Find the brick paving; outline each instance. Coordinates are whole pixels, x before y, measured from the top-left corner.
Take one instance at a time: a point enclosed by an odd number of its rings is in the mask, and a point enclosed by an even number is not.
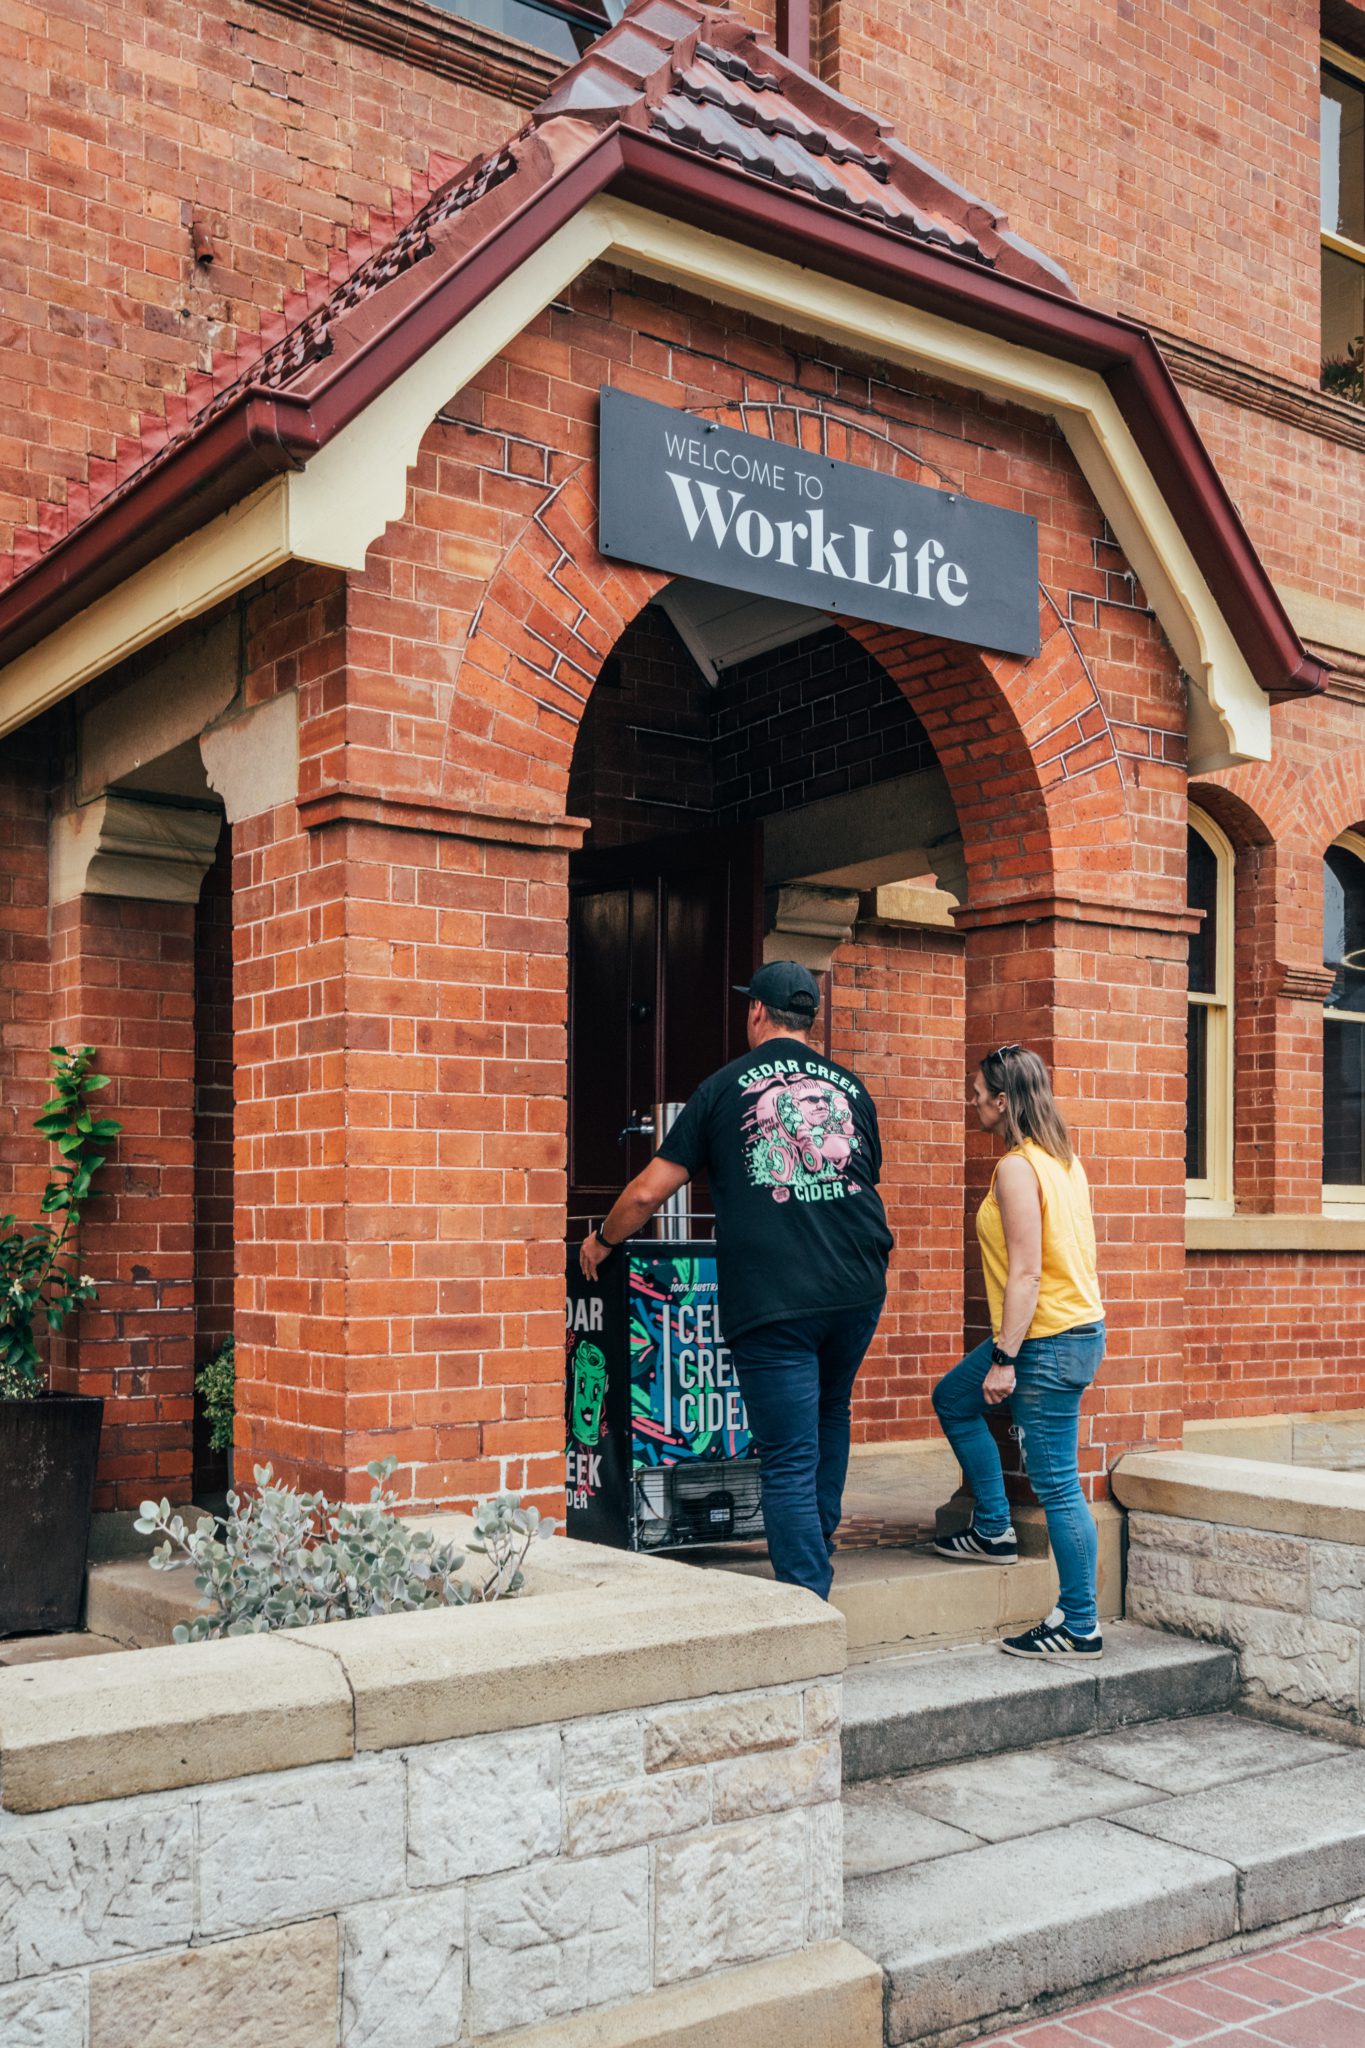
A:
[[[1327,1930],[1039,2020],[1027,2022],[977,2043],[977,2048],[1189,2048],[1189,2044],[1217,2044],[1217,2048],[1365,2048],[1365,1926]]]

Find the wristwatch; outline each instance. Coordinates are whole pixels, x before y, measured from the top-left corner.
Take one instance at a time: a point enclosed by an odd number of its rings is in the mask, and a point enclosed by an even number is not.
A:
[[[600,1223],[594,1222],[590,1228],[590,1234],[596,1235],[600,1243],[608,1253],[614,1252],[619,1246],[620,1241],[614,1242],[607,1239]]]
[[[991,1362],[992,1367],[999,1366],[1014,1370],[1017,1365],[1017,1356],[1009,1354],[996,1342],[992,1347]]]

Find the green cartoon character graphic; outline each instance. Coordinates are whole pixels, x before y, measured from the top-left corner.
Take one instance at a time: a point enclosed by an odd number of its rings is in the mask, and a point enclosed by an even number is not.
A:
[[[576,1345],[572,1362],[573,1385],[572,1392],[571,1431],[574,1442],[589,1448],[596,1445],[602,1433],[604,1399],[606,1386],[606,1361],[602,1349],[582,1338]]]

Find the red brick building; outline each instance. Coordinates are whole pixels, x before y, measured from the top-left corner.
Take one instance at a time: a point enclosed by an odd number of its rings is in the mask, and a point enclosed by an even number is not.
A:
[[[986,1046],[1024,1038],[1049,1059],[1095,1184],[1113,1343],[1082,1457],[1094,1493],[1127,1447],[1178,1442],[1186,1418],[1359,1406],[1365,1389],[1365,998],[1355,1005],[1365,937],[1365,427],[1356,336],[1365,326],[1365,10],[1352,5],[969,9],[856,0],[782,12],[641,0],[604,35],[591,6],[299,0],[236,7],[68,0],[3,27],[5,373],[0,448],[0,678],[5,1206],[31,1204],[45,1170],[30,1133],[50,1041],[97,1044],[126,1133],[83,1238],[102,1295],[62,1344],[58,1378],[107,1397],[100,1506],[198,1483],[191,1374],[236,1327],[239,1451],[356,1494],[368,1459],[392,1453],[412,1503],[465,1501],[502,1483],[550,1500],[562,1486],[565,1239],[643,1152],[614,1142],[641,1106],[685,1092],[734,1040],[723,988],[759,956],[798,953],[829,975],[829,1049],[865,1072],[881,1103],[897,1255],[889,1312],[858,1397],[865,1438],[930,1434],[929,1388],[979,1316],[963,1236],[988,1160],[963,1130],[962,1073]],[[870,614],[853,584],[820,606],[730,594],[599,547],[599,395],[604,386],[775,445],[788,465],[837,463],[1037,522],[1036,653]]]

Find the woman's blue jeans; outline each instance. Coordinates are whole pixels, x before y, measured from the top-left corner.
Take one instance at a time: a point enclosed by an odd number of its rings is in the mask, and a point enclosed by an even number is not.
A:
[[[1025,1340],[1017,1355],[1015,1392],[998,1408],[1011,1416],[1031,1486],[1043,1507],[1059,1581],[1059,1603],[1067,1626],[1075,1633],[1091,1633],[1097,1626],[1097,1538],[1094,1520],[1081,1488],[1078,1473],[1079,1408],[1082,1397],[1096,1375],[1105,1351],[1105,1326],[1101,1323],[1080,1326],[1053,1337]],[[992,1343],[988,1340],[977,1347],[935,1386],[932,1404],[976,1502],[972,1525],[985,1537],[1002,1535],[1011,1523],[999,1451],[987,1425],[983,1385],[991,1364]]]
[[[731,1351],[759,1456],[762,1506],[770,1557],[777,1579],[809,1588],[827,1600],[832,1580],[831,1564],[849,1458],[851,1396],[856,1376],[877,1328],[882,1306],[835,1310],[760,1326],[732,1341]]]

